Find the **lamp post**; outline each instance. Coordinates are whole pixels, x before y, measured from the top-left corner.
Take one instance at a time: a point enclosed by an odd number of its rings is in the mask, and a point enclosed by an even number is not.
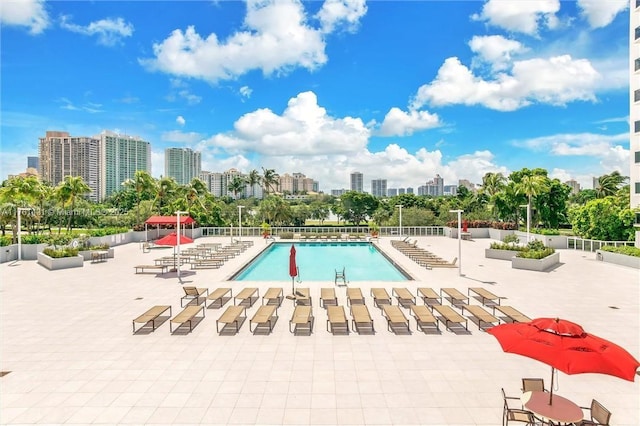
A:
[[[399,204],[395,206],[399,208],[399,237],[401,240],[402,236],[402,209],[403,205]]]
[[[527,209],[526,220],[526,240],[527,244],[529,243],[530,239],[530,205],[529,203],[525,205],[520,205],[521,208],[525,208]]]
[[[180,269],[181,260],[179,256],[180,256],[180,245],[181,233],[180,228],[181,218],[181,214],[188,214],[188,212],[184,211],[176,211],[177,219],[177,255],[176,253],[177,268],[176,266],[178,280],[181,282]]]
[[[461,250],[461,236],[462,232],[461,225],[462,222],[461,217],[464,210],[458,210],[451,210],[448,212],[453,213],[457,213],[457,218],[458,230],[457,234],[458,240],[458,264],[459,276],[462,276],[461,265],[462,267]]]
[[[18,207],[17,210],[17,223],[18,245],[18,261],[21,261],[21,213],[24,211],[31,211],[34,209],[30,208],[26,208]]]
[[[241,242],[242,232],[242,209],[246,206],[238,205],[239,219],[239,242]]]

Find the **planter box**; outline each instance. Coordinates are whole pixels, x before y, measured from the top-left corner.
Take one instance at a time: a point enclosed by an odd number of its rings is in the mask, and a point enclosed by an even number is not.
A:
[[[512,259],[512,269],[520,269],[536,271],[544,271],[554,266],[559,263],[559,253],[557,252],[551,255],[546,257],[542,259],[533,259],[514,257]]]
[[[48,256],[43,253],[37,253],[37,260],[39,264],[50,270],[55,270],[71,268],[78,267],[83,267],[84,262],[84,258],[79,255],[72,257],[56,258],[52,258]]]
[[[640,257],[632,256],[616,253],[609,252],[600,250],[596,250],[596,260],[630,267],[637,269],[640,269]]]
[[[514,234],[514,230],[505,230],[499,229],[489,228],[489,238],[499,241],[503,241],[506,236]]]
[[[511,260],[519,252],[514,250],[509,250],[493,249],[487,248],[489,249],[485,249],[485,257],[490,258],[504,260]]]
[[[17,260],[18,256],[17,244],[11,244],[11,245],[0,247],[0,263],[3,263]]]
[[[93,259],[91,258],[92,254],[92,250],[84,250],[79,252],[79,255],[83,257],[85,261],[89,261]],[[107,258],[114,258],[114,251],[113,247],[105,250],[97,250],[100,251],[107,251],[108,253]]]

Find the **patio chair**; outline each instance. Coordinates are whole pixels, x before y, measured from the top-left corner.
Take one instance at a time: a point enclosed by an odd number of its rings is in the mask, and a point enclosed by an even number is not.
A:
[[[188,305],[191,301],[195,300],[197,305],[201,304],[200,303],[200,297],[203,297],[203,301],[206,299],[202,296],[208,296],[208,288],[198,288],[194,286],[183,286],[183,291],[184,289],[185,295],[181,299],[181,308],[185,305],[182,303],[186,300]]]
[[[347,305],[359,304],[363,304],[365,303],[365,299],[360,288],[355,287],[353,288],[347,288],[346,292],[347,296]]]
[[[250,332],[252,332],[251,327],[253,323],[255,326],[253,332],[257,331],[258,327],[268,325],[269,333],[272,333],[274,323],[276,322],[278,318],[276,305],[261,305],[258,309],[250,321],[249,326]]]
[[[234,297],[234,305],[241,305],[246,303],[250,308],[259,297],[259,288],[243,288],[243,290]]]
[[[144,313],[133,320],[133,333],[136,333],[135,323],[142,323],[143,325],[141,328],[151,323],[152,327],[152,331],[155,331],[156,325],[156,320],[158,320],[164,312],[169,311],[169,317],[173,316],[172,315],[172,309],[170,305],[156,305],[148,310]]]
[[[522,378],[522,392],[537,391],[546,391],[544,384],[544,379],[540,378]]]
[[[479,297],[482,304],[487,306],[500,305],[501,297],[496,295],[493,293],[481,287],[471,287],[468,290],[468,294],[471,295],[471,292],[475,293]],[[487,302],[490,302],[490,305],[487,305]]]
[[[462,313],[464,314],[465,309],[477,320],[478,328],[481,331],[483,323],[487,324],[491,326],[495,323],[500,323],[499,319],[490,313],[485,310],[482,306],[474,305],[465,305],[461,305]]]
[[[349,332],[348,320],[347,320],[344,308],[345,307],[337,305],[339,306],[327,306],[327,313],[328,317],[327,322],[327,330],[333,334],[334,334],[338,331],[348,334]]]
[[[530,322],[531,319],[516,309],[510,306],[501,306],[493,306],[494,314],[496,309],[497,310],[513,322]]]
[[[440,316],[439,319],[445,323],[446,330],[452,330],[449,325],[451,323],[464,324],[465,329],[468,330],[468,322],[467,318],[457,313],[452,307],[445,305],[432,305],[432,309],[438,312]]]
[[[576,426],[599,425],[603,425],[607,426],[610,424],[610,420],[612,413],[608,410],[600,403],[593,398],[590,407],[580,407],[584,410],[586,410],[589,412],[589,416],[576,424]]]
[[[180,313],[170,320],[170,333],[176,331],[172,329],[171,324],[177,324],[176,330],[186,323],[190,324],[189,325],[189,331],[191,332],[193,328],[193,322],[196,318],[198,314],[201,310],[203,319],[205,315],[205,307],[197,305],[195,306],[186,306]]]
[[[246,317],[246,306],[237,305],[233,305],[228,307],[218,320],[216,320],[216,328],[218,333],[220,333],[219,324],[224,324],[222,331],[227,326],[225,325],[234,324],[235,326],[235,332],[238,333],[241,326],[243,322]]]
[[[326,308],[328,304],[329,305],[336,305],[338,304],[336,295],[335,288],[321,288],[320,305],[321,307]]]
[[[374,300],[374,306],[378,307],[378,308],[382,309],[382,305],[391,305],[392,299],[385,288],[371,288],[371,294]]]
[[[310,335],[313,330],[314,317],[312,311],[312,306],[307,306],[299,305],[295,307],[289,325],[290,332],[296,334],[299,329],[307,329]],[[291,328],[293,325],[293,329]]]
[[[416,329],[420,331],[425,331],[425,325],[431,324],[435,326],[437,331],[439,331],[439,325],[437,320],[427,306],[423,305],[411,305],[410,308],[414,317],[416,320]]]
[[[271,305],[280,306],[283,300],[283,288],[269,288],[266,292],[262,299],[262,303],[267,305]]]
[[[366,305],[362,304],[363,305],[357,304],[355,305],[351,305],[352,325],[352,329],[361,334],[361,327],[370,328],[371,333],[375,333],[374,324],[373,320],[370,315],[369,311]]]
[[[443,298],[448,298],[452,306],[459,307],[460,304],[469,304],[469,296],[465,295],[455,288],[440,288],[441,295],[444,293],[446,296]]]
[[[425,305],[438,304],[442,304],[442,299],[440,295],[432,288],[420,287],[418,290],[418,295],[422,298]]]
[[[399,306],[393,305],[383,305],[382,308],[383,314],[387,322],[388,326],[388,330],[396,333],[396,331],[392,326],[401,324],[403,327],[406,326],[407,332],[410,333],[410,328],[409,321],[406,317],[402,311]]]
[[[401,305],[406,308],[416,304],[416,297],[406,288],[392,288],[392,295],[395,295],[399,305]]]
[[[214,304],[219,303],[219,308],[222,308],[226,302],[230,300],[233,296],[231,288],[218,288],[208,295],[207,300],[212,300],[208,307],[209,308],[213,307]]]
[[[505,426],[509,425],[509,422],[516,422],[523,423],[527,425],[535,425],[535,419],[534,414],[530,411],[519,408],[511,408],[508,401],[513,400],[520,402],[520,397],[514,397],[506,396],[504,388],[500,388],[503,396],[503,414],[502,425]]]

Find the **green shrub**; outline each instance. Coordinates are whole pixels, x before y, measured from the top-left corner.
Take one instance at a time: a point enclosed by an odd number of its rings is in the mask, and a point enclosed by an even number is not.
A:
[[[95,245],[88,247],[88,250],[106,250],[110,248],[109,244],[104,243],[106,244],[101,244]]]
[[[286,232],[280,232],[279,235],[281,239],[293,239],[293,232],[288,232],[288,231]]]
[[[7,246],[11,244],[12,242],[12,237],[8,236],[0,236],[0,246]]]
[[[519,239],[517,235],[515,234],[509,234],[504,237],[502,241],[505,243],[509,244],[509,243],[513,244],[517,244],[519,243]]]
[[[73,257],[78,255],[78,249],[73,248],[69,247],[66,247],[61,249],[47,248],[43,250],[44,254],[50,257],[55,258]]]
[[[640,257],[640,248],[632,246],[618,246],[618,247],[606,245],[601,247],[600,250],[615,253],[631,256]]]
[[[556,229],[538,229],[534,232],[541,235],[554,236],[560,235],[560,231]]]
[[[89,236],[98,237],[117,234],[129,232],[129,228],[121,227],[107,227],[105,228],[93,229],[88,231]]]
[[[522,251],[526,249],[526,247],[513,244],[510,243],[494,242],[490,244],[490,249],[503,250]]]
[[[541,259],[551,255],[556,251],[552,248],[545,248],[541,250],[532,250],[526,249],[516,254],[516,257],[532,259]]]

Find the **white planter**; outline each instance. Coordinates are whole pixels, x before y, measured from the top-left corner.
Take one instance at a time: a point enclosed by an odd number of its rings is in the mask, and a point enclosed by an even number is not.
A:
[[[489,238],[499,241],[503,241],[506,236],[514,234],[514,230],[505,230],[499,229],[489,228],[488,233],[489,231]]]
[[[512,257],[512,269],[520,269],[536,271],[544,271],[554,266],[559,263],[559,254],[560,253],[556,252],[542,259],[532,259],[516,257]]]
[[[88,261],[92,260],[92,250],[81,250],[83,251],[79,251],[79,255],[83,257],[85,261]],[[113,247],[105,250],[97,250],[100,251],[108,251],[107,258],[114,258],[114,251]]]
[[[632,256],[616,253],[609,252],[600,250],[596,250],[596,259],[600,261],[631,267],[636,269],[640,269],[640,257]]]
[[[55,270],[71,268],[78,267],[83,267],[84,262],[84,258],[79,255],[72,257],[57,258],[53,258],[43,253],[37,253],[37,260],[39,264],[50,270]]]
[[[3,263],[17,260],[18,256],[17,244],[11,244],[11,245],[0,247],[0,263]]]
[[[504,260],[511,260],[519,252],[514,250],[509,250],[493,249],[489,248],[485,250],[485,257],[490,258]]]

